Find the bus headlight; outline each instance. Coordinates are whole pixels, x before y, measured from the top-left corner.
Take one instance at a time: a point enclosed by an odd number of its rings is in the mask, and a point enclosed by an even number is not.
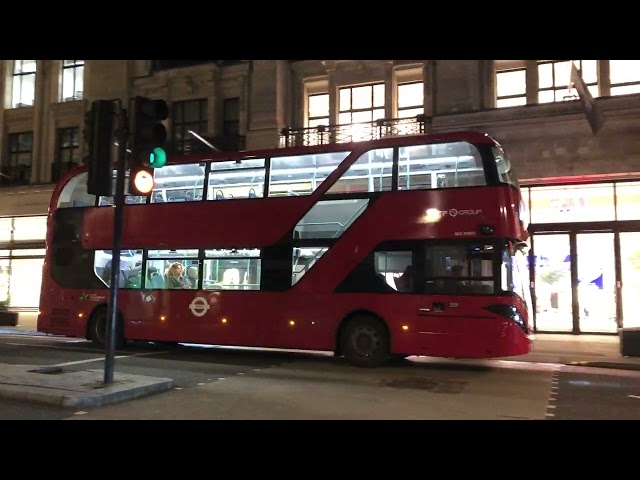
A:
[[[500,316],[507,318],[511,320],[517,324],[521,328],[525,334],[529,335],[529,330],[525,319],[519,311],[516,306],[512,305],[504,304],[492,304],[494,305],[489,305],[483,308],[489,311]]]

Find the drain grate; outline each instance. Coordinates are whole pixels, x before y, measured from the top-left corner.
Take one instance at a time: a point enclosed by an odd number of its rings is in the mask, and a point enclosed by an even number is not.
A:
[[[436,393],[442,393],[453,394],[460,393],[468,383],[463,381],[451,381],[447,380],[443,381],[436,381],[431,379],[419,378],[406,378],[404,379],[395,379],[384,382],[386,386],[394,388],[405,388],[427,390]]]

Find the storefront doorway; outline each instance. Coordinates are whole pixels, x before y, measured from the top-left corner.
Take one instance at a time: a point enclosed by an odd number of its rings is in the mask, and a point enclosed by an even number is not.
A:
[[[594,333],[616,333],[618,328],[618,285],[620,280],[616,270],[616,234],[612,232],[591,232],[572,231],[568,232],[538,232],[532,238],[532,280],[535,309],[535,329],[539,332]]]
[[[534,324],[536,332],[616,334],[619,327],[640,327],[640,207],[640,181],[615,181],[580,184],[530,186],[521,188],[529,215],[529,230],[531,234],[530,276],[534,306]]]

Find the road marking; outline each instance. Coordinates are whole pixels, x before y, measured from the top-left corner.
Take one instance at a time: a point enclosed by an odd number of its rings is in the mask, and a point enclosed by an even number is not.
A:
[[[640,399],[640,396],[636,395],[628,395],[628,398],[631,398]]]
[[[97,358],[74,361],[51,365],[53,367],[63,367],[67,366],[78,365],[86,363],[91,363],[99,361],[104,361],[106,357],[102,356]],[[128,355],[118,355],[113,358],[117,359],[130,358],[134,357],[156,355],[162,353],[169,353],[167,352],[151,352],[147,353],[144,353]]]
[[[550,411],[555,411],[556,407],[555,402],[557,401],[557,397],[559,389],[559,368],[556,368],[553,372],[551,379],[551,384],[547,401],[546,412],[545,417],[555,417],[555,414]]]
[[[86,339],[75,339],[67,337],[62,337],[50,335],[33,333],[5,333],[0,328],[0,333],[3,337],[14,338],[23,338],[27,337],[31,340],[53,340],[63,342],[71,343],[82,342],[86,342]]]

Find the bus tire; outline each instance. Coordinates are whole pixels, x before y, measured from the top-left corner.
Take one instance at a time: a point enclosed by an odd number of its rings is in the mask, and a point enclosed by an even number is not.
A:
[[[91,316],[88,327],[88,337],[96,346],[104,347],[106,342],[106,331],[108,316],[108,308],[104,306],[96,309]],[[119,314],[117,317],[115,345],[115,348],[121,348],[124,344],[124,338],[122,324],[122,319]]]
[[[341,351],[347,361],[356,366],[366,368],[374,368],[383,364],[389,358],[390,352],[390,337],[385,324],[380,320],[372,316],[364,314],[359,314],[348,320],[341,335]]]

